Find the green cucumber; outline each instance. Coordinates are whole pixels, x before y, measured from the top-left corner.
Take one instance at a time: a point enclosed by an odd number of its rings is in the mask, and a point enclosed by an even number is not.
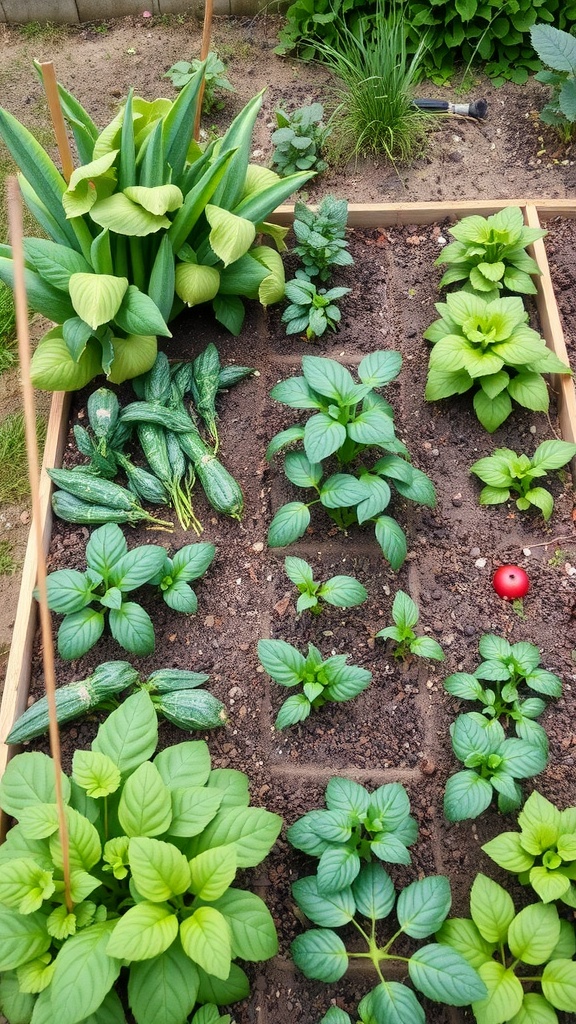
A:
[[[207,674],[178,669],[159,669],[152,673],[146,681],[147,686],[151,687],[153,692],[164,694],[184,690],[193,689],[210,680]]]
[[[88,420],[97,438],[107,438],[113,431],[117,423],[120,407],[116,395],[108,389],[102,387],[93,392],[88,399],[87,406]]]
[[[253,368],[231,365],[229,366],[220,368],[219,375],[218,390],[227,389],[234,386],[255,372]]]
[[[116,508],[123,511],[131,511],[135,508],[139,508],[139,502],[132,493],[125,488],[113,482],[101,478],[82,470],[48,469],[48,474],[51,480],[61,489],[86,502],[110,508]]]
[[[196,474],[201,483],[210,504],[217,511],[240,520],[243,510],[243,494],[237,481],[219,461],[209,447],[205,444],[197,433],[180,433],[177,438],[184,453],[192,462]]]
[[[135,524],[144,520],[161,528],[172,529],[174,524],[156,518],[152,516],[139,506],[136,506],[129,511],[97,505],[84,501],[65,491],[61,490],[53,493],[51,501],[53,510],[56,516],[65,521],[78,524],[97,525],[108,523],[124,523]]]
[[[192,690],[182,690],[172,693],[164,693],[160,696],[152,698],[157,710],[169,721],[180,728],[186,730],[204,730],[218,727],[227,724],[227,715],[223,704],[206,690]]]

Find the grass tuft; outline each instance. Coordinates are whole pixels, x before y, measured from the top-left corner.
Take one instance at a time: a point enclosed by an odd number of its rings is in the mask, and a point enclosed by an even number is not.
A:
[[[412,105],[413,90],[421,72],[423,58],[428,48],[425,37],[413,56],[407,53],[404,23],[400,13],[394,9],[386,17],[384,0],[378,0],[375,11],[368,19],[359,19],[354,31],[342,24],[336,46],[315,43],[320,61],[332,70],[342,84],[335,90],[339,103],[330,121],[333,131],[330,147],[335,155],[345,160],[362,155],[383,155],[392,162],[406,162],[422,154],[425,149],[434,118]]]
[[[3,539],[0,543],[0,576],[5,576],[12,575],[17,571],[19,567],[12,557],[12,545],[7,541]]]
[[[22,413],[15,413],[5,418],[0,424],[0,504],[16,503],[29,494],[29,487],[24,418]],[[45,423],[40,419],[37,423],[37,433],[39,444],[42,445],[45,437]]]
[[[0,282],[0,373],[14,365],[16,358],[15,353],[16,339],[15,311],[12,293],[4,284]]]

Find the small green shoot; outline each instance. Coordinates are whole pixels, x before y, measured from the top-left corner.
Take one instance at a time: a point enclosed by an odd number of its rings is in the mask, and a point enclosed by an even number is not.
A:
[[[272,157],[272,166],[283,177],[301,170],[308,170],[319,173],[327,169],[327,162],[321,158],[322,149],[330,133],[330,128],[323,124],[324,108],[319,102],[300,108],[290,113],[282,109],[276,109],[275,114],[278,127],[272,134],[274,149]]]
[[[202,106],[202,113],[208,113],[214,110],[222,110],[225,102],[217,96],[217,90],[225,90],[231,92],[236,92],[226,76],[226,66],[219,58],[216,52],[210,51],[207,56],[204,74],[204,92]],[[191,61],[180,61],[176,63],[165,73],[164,77],[169,78],[176,89],[183,89],[202,66],[203,62],[196,58]]]
[[[374,635],[380,638],[389,639],[395,642],[394,653],[395,658],[404,661],[414,655],[425,658],[442,661],[445,656],[439,643],[430,637],[417,636],[413,628],[419,620],[419,610],[417,605],[405,591],[400,590],[396,593],[392,607],[392,615],[395,625],[382,629]]]
[[[305,720],[313,710],[321,707],[328,702],[344,702],[352,699],[368,687],[372,679],[371,672],[358,666],[346,665],[348,655],[334,655],[324,660],[320,651],[310,642],[307,658],[285,640],[263,639],[258,642],[258,656],[265,670],[276,683],[287,688],[301,687],[302,691],[289,697],[280,708],[275,721],[275,728],[279,730]]]
[[[297,272],[296,278],[287,282],[285,286],[285,294],[290,303],[282,313],[282,322],[286,324],[286,335],[305,333],[307,341],[312,341],[324,334],[328,328],[335,332],[342,315],[335,301],[352,291],[344,287],[337,287],[327,290],[322,288],[317,289],[316,285],[307,278],[304,272]]]
[[[531,458],[524,454],[518,455],[515,451],[505,448],[496,449],[493,455],[476,461],[470,468],[470,472],[479,477],[486,485],[481,491],[479,500],[481,505],[499,504],[514,498],[518,510],[525,511],[531,508],[538,508],[546,522],[550,519],[554,506],[553,497],[547,489],[539,486],[532,486],[534,479],[546,476],[548,471],[560,469],[576,456],[576,445],[562,440],[546,440],[539,445]]]
[[[0,543],[0,576],[9,576],[14,574],[18,568],[18,564],[14,561],[12,553],[13,549],[9,541],[3,540]]]
[[[328,194],[322,200],[316,212],[301,202],[295,202],[293,228],[297,243],[293,251],[299,256],[303,266],[303,272],[309,280],[317,276],[321,282],[327,282],[333,274],[335,268],[352,265],[354,261],[347,249],[349,243],[344,239],[348,213],[348,204],[346,200],[338,200]]]
[[[24,419],[22,413],[15,413],[6,417],[0,424],[0,504],[13,504],[19,502],[29,494],[29,484]],[[44,445],[45,425],[43,420],[37,420],[37,435],[40,446]]]
[[[16,358],[15,354],[16,340],[15,311],[11,290],[0,281],[0,373],[14,365]]]
[[[284,565],[285,571],[290,580],[296,585],[300,595],[297,602],[296,609],[299,614],[307,610],[317,615],[321,613],[324,604],[329,604],[341,608],[348,608],[360,605],[367,599],[367,592],[364,586],[353,577],[346,575],[338,575],[330,578],[325,583],[315,582],[311,566],[303,559],[293,556],[287,556]]]

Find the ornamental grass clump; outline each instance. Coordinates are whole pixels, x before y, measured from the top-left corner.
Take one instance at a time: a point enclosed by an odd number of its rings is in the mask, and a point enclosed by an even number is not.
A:
[[[238,871],[260,864],[279,835],[282,818],[261,808],[249,806],[248,778],[242,772],[212,768],[208,746],[203,740],[180,743],[158,752],[158,719],[150,696],[143,690],[129,697],[100,727],[90,749],[75,751],[71,776],[60,775],[69,837],[70,895],[66,896],[53,763],[43,752],[25,753],[12,758],[0,783],[0,807],[17,821],[0,850],[0,996],[7,1019],[78,1024],[88,1019],[122,1022],[126,1017],[117,990],[124,993],[136,1024],[157,1024],[158,1020],[185,1021],[199,1004],[228,1005],[249,995],[249,978],[235,960],[259,962],[277,953],[276,927],[264,902],[250,891],[232,886]],[[201,1016],[205,1024],[219,1017]]]

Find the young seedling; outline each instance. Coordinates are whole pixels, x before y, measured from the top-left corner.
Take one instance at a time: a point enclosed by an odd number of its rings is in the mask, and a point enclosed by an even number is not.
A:
[[[226,76],[226,66],[219,58],[216,52],[210,51],[207,55],[204,70],[204,91],[202,103],[202,113],[208,113],[213,110],[221,110],[224,106],[224,102],[217,94],[217,90],[236,91]],[[191,61],[178,61],[165,73],[164,77],[169,78],[176,89],[183,89],[197,73],[204,64],[200,59],[196,58]]]
[[[520,297],[499,298],[489,301],[466,291],[447,294],[446,303],[435,304],[441,316],[423,334],[432,344],[425,395],[427,400],[434,401],[475,389],[473,404],[477,418],[488,432],[492,433],[511,415],[513,401],[530,410],[546,412],[549,406],[549,396],[543,373],[570,373],[570,368],[548,349],[544,339],[527,325],[528,315]]]
[[[375,635],[380,638],[389,639],[395,642],[394,657],[404,661],[412,655],[439,661],[444,660],[444,654],[439,643],[432,638],[428,637],[417,636],[413,628],[419,620],[419,611],[418,607],[408,594],[401,590],[396,593],[392,607],[392,615],[395,625],[380,630]]]
[[[335,893],[352,884],[360,872],[362,863],[376,859],[389,863],[408,864],[412,861],[408,848],[416,841],[418,829],[415,819],[411,816],[409,799],[405,789],[400,783],[388,783],[371,792],[359,783],[346,778],[334,777],[328,783],[325,795],[326,809],[312,810],[301,817],[288,829],[287,838],[293,847],[319,859],[316,878],[318,891],[323,894]]]
[[[297,242],[293,251],[299,256],[303,266],[303,273],[309,280],[317,276],[321,282],[327,282],[334,272],[334,268],[352,265],[354,261],[347,249],[348,245],[345,236],[348,211],[347,200],[337,200],[331,196],[324,196],[316,212],[301,202],[295,202],[293,229]]]
[[[282,315],[282,322],[286,324],[287,335],[305,332],[307,340],[311,341],[323,335],[328,328],[335,331],[342,315],[335,301],[350,292],[350,288],[336,287],[329,290],[315,287],[317,286],[303,275],[285,283],[285,294],[290,301]]]
[[[281,109],[275,111],[278,127],[272,135],[272,142],[274,146],[272,165],[282,177],[304,170],[314,171],[319,174],[326,169],[327,164],[321,157],[322,148],[332,130],[323,124],[324,109],[320,103],[315,103],[289,113]]]
[[[57,570],[47,577],[48,602],[50,609],[64,615],[58,634],[58,651],[65,660],[79,658],[96,644],[103,632],[107,616],[111,634],[124,649],[136,655],[150,654],[155,648],[154,629],[149,615],[138,603],[126,600],[127,594],[148,583],[158,587],[164,601],[174,611],[194,614],[197,609],[197,597],[188,583],[203,576],[215,556],[214,544],[199,542],[185,546],[170,559],[164,547],[157,545],[145,545],[129,550],[121,529],[115,523],[108,523],[93,532],[86,548],[87,569],[83,572],[70,569]]]
[[[430,876],[411,883],[397,894],[392,880],[380,863],[364,864],[355,880],[336,893],[321,893],[315,876],[302,878],[293,884],[293,893],[299,907],[315,926],[292,941],[291,953],[295,963],[306,977],[334,984],[345,974],[351,960],[372,965],[377,983],[359,1002],[358,1015],[363,1024],[424,1024],[425,1013],[413,989],[398,981],[390,980],[386,972],[388,965],[401,965],[403,976],[407,974],[415,989],[432,1000],[454,1006],[463,1006],[485,997],[487,989],[474,968],[462,954],[445,943],[428,942],[409,954],[405,936],[420,940],[431,936],[441,925],[449,911],[451,900],[449,880],[442,876]],[[349,1016],[334,1008],[324,1018],[325,1024],[349,1024]],[[394,911],[395,918],[383,935],[382,923]],[[405,940],[397,953],[393,947],[401,935]],[[343,939],[334,929],[345,926],[347,930]]]
[[[562,811],[535,790],[528,798],[518,816],[519,832],[503,832],[481,848],[496,864],[517,876],[522,884],[531,886],[545,904],[558,900],[572,908],[576,908],[576,805]]]
[[[440,287],[457,282],[468,282],[471,290],[489,301],[498,297],[501,291],[529,294],[536,294],[536,289],[531,276],[542,274],[536,261],[526,253],[526,246],[548,234],[544,229],[525,227],[522,212],[519,207],[508,207],[486,218],[476,214],[462,219],[448,232],[457,240],[445,247],[436,261],[435,265],[449,264],[449,268],[445,273],[440,283]]]
[[[439,943],[447,944],[475,968],[486,989],[486,995],[471,1002],[476,1024],[488,1024],[494,1021],[542,1024],[557,1024],[556,1010],[572,1012],[576,1003],[576,962],[572,959],[576,950],[574,927],[569,921],[560,919],[556,907],[542,903],[529,905],[517,913],[510,895],[504,888],[483,874],[478,874],[472,886],[470,897],[471,919],[461,918],[447,919],[435,936]]]
[[[323,604],[329,604],[341,608],[348,608],[360,605],[367,599],[367,592],[365,587],[353,577],[345,575],[338,575],[328,579],[324,584],[314,581],[312,567],[303,559],[292,556],[287,556],[284,563],[285,572],[289,578],[297,587],[300,594],[296,607],[298,614],[308,609],[314,614],[321,614]]]
[[[407,548],[405,533],[391,515],[382,515],[392,498],[391,484],[405,498],[432,507],[436,501],[434,486],[425,474],[410,464],[408,449],[396,438],[392,406],[375,391],[396,378],[401,366],[401,354],[385,350],[369,353],[358,366],[359,383],[355,382],[350,372],[335,360],[314,356],[304,356],[302,362],[303,376],[290,378],[276,385],[270,394],[278,401],[293,408],[313,411],[305,423],[292,426],[275,435],[267,448],[267,460],[290,445],[299,444],[305,450],[287,452],[284,465],[285,474],[294,485],[317,492],[309,501],[292,501],[277,510],[269,529],[268,542],[271,547],[281,547],[291,543],[303,535],[311,522],[310,507],[320,503],[340,529],[346,532],[352,524],[374,523],[376,538],[384,555],[394,569],[400,568],[406,556]],[[374,448],[379,453],[375,462],[369,455]]]
[[[531,458],[524,454],[518,455],[515,451],[505,448],[496,449],[493,455],[476,461],[470,468],[470,472],[475,474],[487,485],[481,490],[479,500],[481,505],[491,505],[505,502],[513,498],[519,511],[535,508],[540,510],[545,521],[549,520],[553,512],[554,500],[549,491],[541,486],[533,486],[533,481],[537,478],[545,477],[548,471],[560,469],[576,456],[576,444],[559,440],[547,440],[539,445]]]
[[[481,713],[461,714],[450,727],[453,751],[466,768],[447,779],[444,799],[444,812],[447,819],[452,822],[478,817],[490,804],[495,793],[498,793],[498,808],[503,814],[518,809],[522,801],[522,791],[517,779],[532,778],[545,769],[548,759],[548,744],[545,734],[532,737],[528,740],[515,737],[507,738],[503,728],[496,718],[488,721]]]
[[[479,640],[479,652],[483,660],[473,673],[457,672],[444,679],[444,686],[448,693],[463,700],[478,701],[483,705],[482,714],[489,720],[513,720],[517,736],[525,740],[540,738],[545,743],[545,731],[534,720],[542,714],[547,704],[539,697],[525,696],[525,689],[550,697],[559,697],[562,692],[562,681],[558,676],[540,667],[540,650],[534,645],[523,641],[512,645],[504,638],[491,634],[486,634]]]
[[[289,697],[280,708],[275,721],[275,728],[279,730],[302,721],[309,717],[310,713],[330,701],[341,702],[350,700],[367,688],[372,678],[371,672],[360,667],[346,665],[348,655],[333,655],[324,661],[320,651],[310,642],[306,658],[292,645],[282,640],[263,639],[258,642],[258,653],[261,664],[274,681],[282,686],[289,687],[302,686],[302,692]]]

